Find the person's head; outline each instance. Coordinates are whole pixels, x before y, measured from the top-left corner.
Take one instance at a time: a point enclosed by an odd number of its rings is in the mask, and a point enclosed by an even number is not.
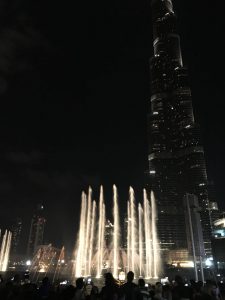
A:
[[[29,274],[25,273],[24,276],[24,282],[28,282],[30,277]]]
[[[198,292],[198,293],[202,291],[203,287],[203,282],[202,281],[198,281],[195,286],[196,292]]]
[[[44,285],[48,285],[50,282],[48,277],[44,277],[42,280],[42,284]]]
[[[162,286],[161,282],[156,282],[155,287],[155,292],[158,293],[162,293]]]
[[[134,278],[134,273],[131,271],[130,270],[127,274],[127,280],[128,282],[132,282]]]
[[[15,274],[13,278],[13,282],[16,283],[20,283],[20,275],[19,274]]]
[[[215,295],[214,296],[218,294],[218,289],[216,283],[210,280],[207,280],[206,283],[206,290],[207,294],[211,295]]]
[[[181,276],[180,275],[176,275],[175,278],[175,283],[178,285],[182,285],[183,284],[183,280]]]
[[[65,290],[66,292],[65,291],[66,295],[67,293],[68,299],[72,299],[73,298],[75,293],[75,289],[73,285],[68,285],[70,286],[67,286]]]
[[[92,295],[97,295],[98,293],[98,287],[94,285],[93,286],[91,292]]]
[[[163,294],[164,293],[172,292],[171,291],[171,287],[169,283],[165,283],[162,287]]]
[[[110,285],[114,283],[114,279],[112,273],[108,272],[109,273],[105,273],[105,285]]]
[[[145,287],[145,283],[144,279],[140,278],[138,281],[138,286],[141,288]]]
[[[190,279],[190,283],[192,287],[193,285],[193,288],[196,284],[195,280],[194,279]]]
[[[81,276],[81,278],[78,278],[76,281],[76,286],[78,289],[82,289],[84,286],[84,280]]]

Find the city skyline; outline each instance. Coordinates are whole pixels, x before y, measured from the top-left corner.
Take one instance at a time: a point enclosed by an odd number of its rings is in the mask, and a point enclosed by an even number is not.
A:
[[[1,152],[2,169],[1,174],[1,217],[4,226],[9,218],[22,217],[25,225],[29,224],[35,207],[42,200],[47,212],[47,239],[71,245],[70,238],[76,233],[81,190],[86,189],[89,184],[94,188],[104,184],[109,198],[112,184],[116,184],[121,192],[120,199],[125,203],[127,199],[127,186],[132,185],[140,194],[146,182],[145,173],[148,169],[147,154],[147,102],[150,97],[149,84],[150,80],[148,59],[152,56],[151,39],[150,1],[141,4],[131,2],[118,13],[116,6],[107,4],[111,18],[103,30],[102,23],[107,15],[106,11],[96,20],[94,13],[98,11],[99,7],[80,8],[84,16],[91,15],[89,23],[87,19],[76,21],[71,16],[66,23],[66,11],[64,11],[64,24],[58,25],[55,17],[51,15],[47,28],[43,29],[43,24],[35,18],[31,28],[27,28],[25,33],[19,30],[13,35],[12,25],[10,20],[2,25],[11,32],[11,37],[19,50],[26,49],[29,59],[25,61],[14,53],[8,58],[6,66],[1,62],[0,67],[3,72],[1,88],[1,94],[5,102],[5,108],[1,114],[2,127]],[[222,205],[225,194],[222,181],[224,159],[222,155],[225,141],[221,141],[224,127],[222,110],[220,105],[224,91],[219,63],[222,69],[224,60],[219,59],[223,52],[223,46],[216,50],[216,57],[211,41],[212,32],[219,38],[223,22],[215,13],[222,14],[222,3],[212,8],[206,7],[202,16],[200,5],[191,0],[187,3],[174,1],[174,5],[179,17],[179,31],[186,64],[189,67],[193,97],[193,105],[203,133],[203,138],[210,178],[214,180],[218,202]],[[39,11],[39,16],[43,16],[45,23],[50,10],[50,6],[45,13]],[[32,15],[32,5],[26,8],[25,14]],[[76,22],[83,24],[82,30],[76,30]],[[209,17],[214,20],[210,26],[206,23]],[[213,97],[214,107],[207,103]],[[7,48],[7,42],[3,38],[2,43]],[[96,24],[96,28],[91,28],[91,23]],[[71,37],[75,30],[76,39]],[[3,49],[0,57],[5,57]],[[75,41],[79,47],[72,46]],[[57,226],[57,234],[53,228]],[[15,212],[11,211],[14,205]]]

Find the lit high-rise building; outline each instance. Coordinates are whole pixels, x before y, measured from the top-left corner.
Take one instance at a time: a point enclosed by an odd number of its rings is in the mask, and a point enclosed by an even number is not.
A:
[[[43,205],[41,205],[39,204],[35,213],[32,218],[31,223],[30,229],[28,242],[27,249],[27,256],[31,258],[39,246],[43,244],[44,232],[46,221],[43,214],[43,209],[44,209]]]
[[[151,86],[151,94],[149,119],[149,161],[150,187],[154,190],[158,205],[158,233],[162,251],[166,253],[171,250],[188,249],[185,219],[185,211],[183,205],[183,199],[186,193],[197,195],[199,205],[201,209],[200,215],[203,233],[204,249],[206,255],[211,255],[211,230],[212,226],[210,218],[210,210],[212,206],[208,194],[208,182],[203,147],[200,136],[199,126],[196,122],[193,114],[191,90],[189,85],[187,68],[183,66],[182,54],[180,44],[180,37],[177,31],[177,18],[175,14],[171,0],[151,0],[152,11],[153,33],[153,41],[154,55],[150,62]]]

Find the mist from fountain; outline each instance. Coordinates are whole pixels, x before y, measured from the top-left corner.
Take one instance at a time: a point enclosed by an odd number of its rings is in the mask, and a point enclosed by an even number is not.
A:
[[[95,276],[97,278],[101,278],[104,273],[108,271],[112,272],[114,277],[118,278],[120,271],[127,271],[131,270],[135,273],[135,277],[154,278],[158,278],[160,270],[160,252],[156,225],[157,219],[156,202],[153,192],[151,192],[149,201],[146,189],[143,192],[143,204],[140,203],[136,204],[135,195],[133,188],[129,188],[129,199],[127,203],[127,217],[125,221],[126,228],[124,233],[126,241],[126,245],[122,248],[121,243],[120,214],[118,200],[118,192],[115,184],[113,187],[113,208],[112,210],[113,224],[109,221],[106,225],[106,215],[103,188],[101,185],[100,189],[99,202],[97,206],[96,201],[92,200],[92,191],[89,187],[88,196],[83,192],[81,199],[81,207],[79,232],[75,250],[74,276],[77,277]]]

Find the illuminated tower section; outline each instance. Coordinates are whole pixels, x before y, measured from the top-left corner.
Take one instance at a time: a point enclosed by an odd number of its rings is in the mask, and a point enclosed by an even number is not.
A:
[[[172,250],[187,249],[187,241],[183,203],[183,199],[186,193],[195,194],[198,198],[199,204],[201,208],[201,221],[203,230],[204,248],[207,255],[211,255],[211,229],[209,213],[210,204],[208,198],[208,194],[207,187],[208,183],[204,156],[204,152],[200,138],[199,126],[195,122],[193,114],[191,92],[188,80],[188,74],[187,70],[183,65],[180,43],[180,39],[176,27],[177,19],[173,10],[173,6],[171,0],[151,0],[152,11],[153,33],[153,41],[154,55],[150,62],[151,84],[151,90],[150,111],[148,119],[149,125],[149,162],[150,184],[155,193],[156,198],[158,202],[158,232],[162,250]]]
[[[46,221],[46,220],[43,215],[43,209],[44,209],[43,205],[38,205],[36,212],[33,216],[31,220],[31,222],[29,236],[27,248],[27,254],[28,258],[32,258],[34,254],[37,249],[37,247],[43,244],[44,232]]]

